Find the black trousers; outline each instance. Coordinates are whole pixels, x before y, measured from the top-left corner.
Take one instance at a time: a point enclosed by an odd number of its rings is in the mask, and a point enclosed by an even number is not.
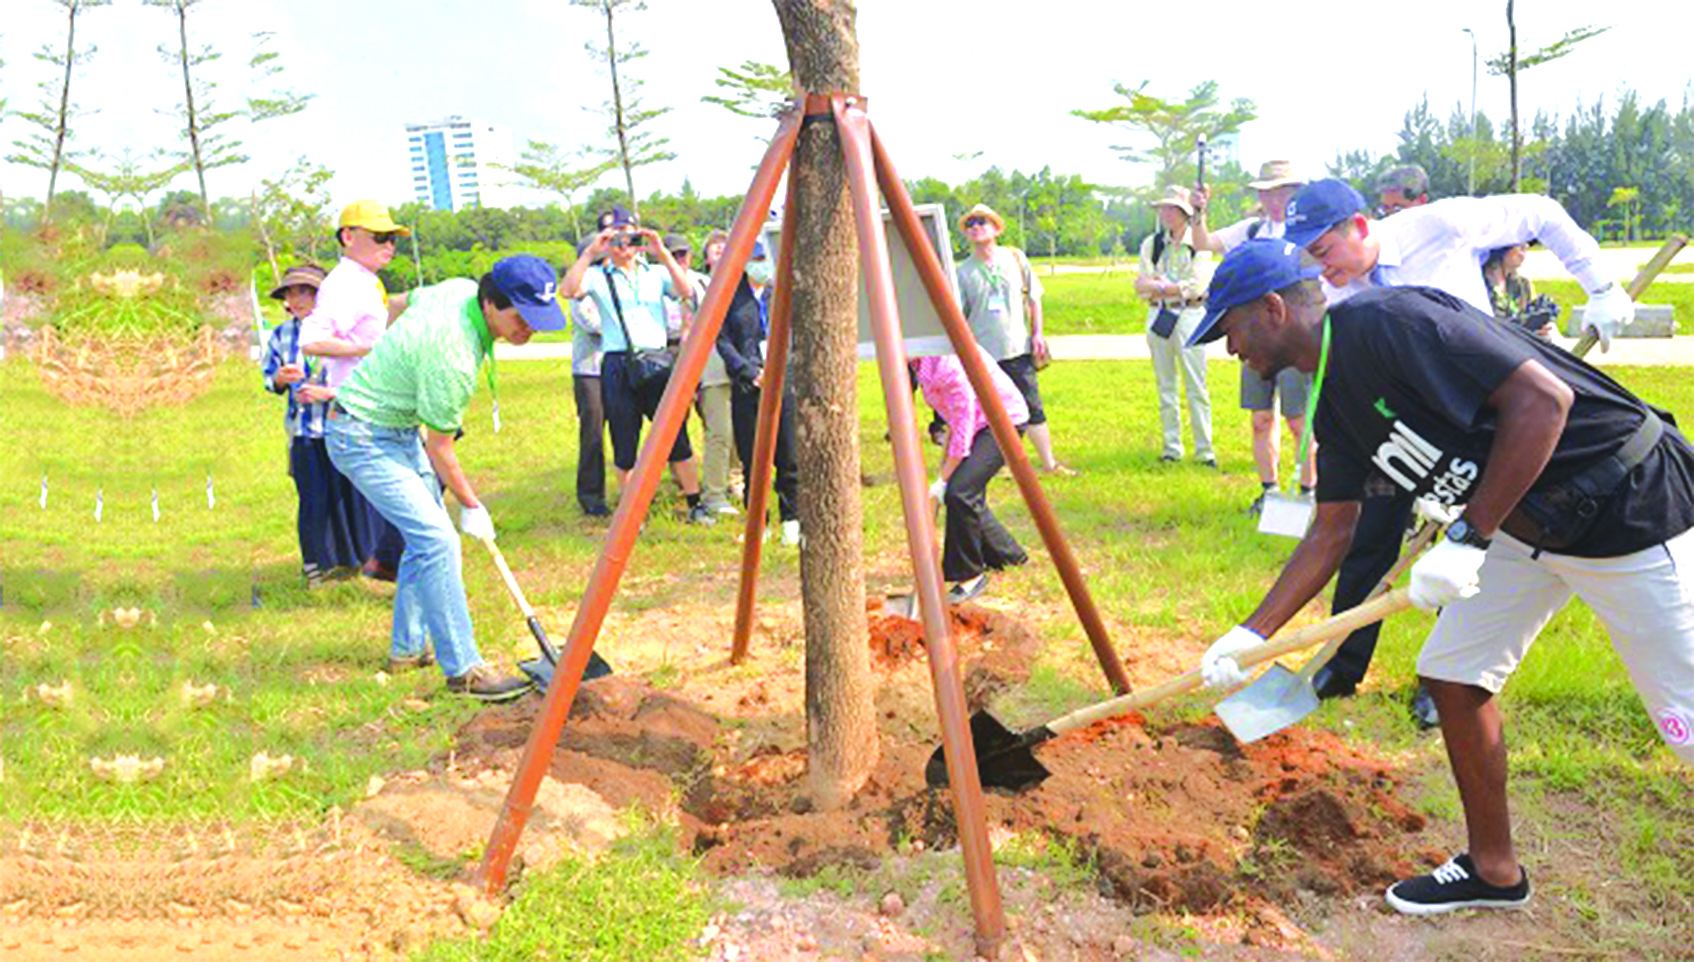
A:
[[[774,460],[774,483],[781,521],[798,520],[797,496],[798,488],[794,430],[794,395],[790,392],[785,392],[778,423]],[[749,482],[752,474],[753,451],[762,391],[757,389],[745,389],[738,385],[733,388],[731,398],[731,415],[736,448]],[[744,505],[751,490],[750,483],[743,488]]]
[[[976,434],[970,452],[949,477],[944,498],[946,509],[945,545],[943,555],[943,575],[949,581],[957,582],[971,579],[989,569],[997,570],[1026,563],[1027,554],[993,514],[986,501],[986,486],[1004,464],[1004,458],[990,430],[985,427]]]
[[[573,374],[573,395],[578,421],[578,456],[575,487],[579,507],[586,509],[606,506],[605,414],[600,377]]]
[[[297,532],[304,570],[326,571],[340,567],[357,567],[363,562],[373,543],[366,503],[349,480],[335,469],[329,458],[323,438],[295,437],[290,444],[290,472],[298,493]]]
[[[1337,614],[1357,606],[1366,600],[1397,560],[1413,510],[1414,499],[1411,494],[1397,488],[1392,494],[1367,494],[1363,502],[1351,546],[1340,567],[1335,588],[1333,610]],[[1329,665],[1333,673],[1356,684],[1362,681],[1372,660],[1382,624],[1377,622],[1355,630],[1340,646]]]

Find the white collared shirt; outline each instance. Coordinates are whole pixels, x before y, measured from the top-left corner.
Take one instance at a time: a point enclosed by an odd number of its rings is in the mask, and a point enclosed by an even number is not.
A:
[[[314,310],[301,324],[300,343],[304,345],[332,338],[372,347],[387,329],[388,315],[385,290],[379,277],[356,261],[344,256],[320,284]],[[363,359],[359,357],[328,357],[324,359],[328,386],[339,387]]]
[[[1426,286],[1444,291],[1491,315],[1493,311],[1480,268],[1492,250],[1538,240],[1554,253],[1585,290],[1592,294],[1611,283],[1595,263],[1600,247],[1555,200],[1541,195],[1520,194],[1445,199],[1405,210],[1370,225],[1371,234],[1380,242],[1374,282],[1371,276],[1358,278],[1340,289],[1325,282],[1322,289],[1331,305],[1372,287]]]

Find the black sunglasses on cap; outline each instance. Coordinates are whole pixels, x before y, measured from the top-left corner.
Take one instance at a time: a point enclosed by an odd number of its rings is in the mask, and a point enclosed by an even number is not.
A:
[[[369,231],[374,242],[380,245],[397,243],[397,240],[400,235],[398,231],[385,231],[381,232],[373,231]]]
[[[988,223],[986,218],[979,216],[976,216],[965,219],[964,226],[968,228],[973,227],[981,226]]]

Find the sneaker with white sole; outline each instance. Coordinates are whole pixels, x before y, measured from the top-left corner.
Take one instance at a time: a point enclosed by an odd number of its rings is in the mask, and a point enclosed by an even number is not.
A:
[[[1478,877],[1471,857],[1466,853],[1458,855],[1429,874],[1398,882],[1386,891],[1385,897],[1390,906],[1402,914],[1417,915],[1434,915],[1466,908],[1521,908],[1529,904],[1531,892],[1527,874],[1520,868],[1520,880],[1516,885],[1504,887],[1493,885]]]
[[[989,577],[985,571],[974,578],[958,582],[949,589],[946,598],[948,604],[955,605],[975,598],[982,594],[986,589]]]
[[[787,546],[798,546],[801,542],[801,532],[798,520],[786,520],[781,523],[781,539],[783,544]]]

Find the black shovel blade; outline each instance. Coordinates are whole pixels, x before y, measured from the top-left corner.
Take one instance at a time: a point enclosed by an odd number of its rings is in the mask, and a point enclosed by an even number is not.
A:
[[[538,691],[545,692],[548,688],[555,672],[555,664],[543,657],[520,663],[519,667],[534,683]],[[583,675],[583,681],[590,681],[613,674],[613,668],[595,652],[591,652],[590,658]]]
[[[970,721],[971,734],[980,783],[983,787],[1021,791],[1040,784],[1052,774],[1033,754],[1033,747],[1051,738],[1053,734],[1044,726],[1020,734],[1012,732],[986,710],[980,710],[972,714]],[[925,768],[926,783],[933,788],[947,788],[949,780],[944,745],[934,751]]]

